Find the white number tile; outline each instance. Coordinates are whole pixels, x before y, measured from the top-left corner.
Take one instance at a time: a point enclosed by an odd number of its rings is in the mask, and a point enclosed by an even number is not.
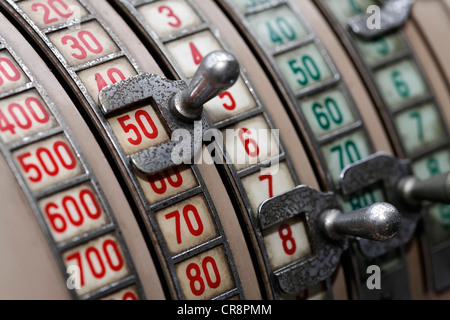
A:
[[[189,167],[182,166],[178,167],[174,167],[152,175],[146,175],[137,171],[135,173],[147,200],[151,204],[161,201],[193,188],[198,185],[197,181],[192,171]]]
[[[16,162],[16,164],[26,183],[32,191],[38,191],[65,181],[80,175],[83,171],[82,165],[79,161],[77,154],[72,148],[67,139],[62,135],[58,135],[53,137],[37,142],[23,148],[16,150],[12,155]]]
[[[205,300],[210,299],[234,288],[235,286],[230,267],[222,247],[216,247],[180,263],[175,266],[176,272],[183,292],[186,300]]]
[[[70,66],[76,66],[108,55],[119,51],[119,49],[114,42],[100,24],[96,21],[92,21],[81,24],[79,28],[69,29],[65,29],[51,33],[48,36],[50,40],[56,47],[66,60]]]
[[[242,121],[223,130],[222,131],[227,154],[238,171],[258,163],[275,156],[280,153],[278,142],[279,133],[277,129],[271,130],[263,116],[263,115]]]
[[[55,242],[67,241],[86,232],[94,230],[106,225],[109,221],[105,213],[100,200],[97,194],[89,182],[79,186],[66,190],[45,198],[39,201],[39,207]]]
[[[57,25],[74,22],[74,20],[80,19],[88,14],[85,8],[76,0],[31,0],[27,1],[22,1],[17,4],[31,19],[38,27],[42,29]]]
[[[217,235],[214,223],[206,201],[203,196],[199,195],[157,212],[156,217],[158,224],[165,239],[170,252],[176,254],[200,244],[204,243]]]
[[[139,295],[136,286],[133,286],[126,288],[116,292],[101,299],[102,300],[139,300]]]
[[[215,123],[237,115],[256,107],[256,103],[248,88],[240,76],[235,84],[225,92],[209,101],[204,106],[211,120]]]
[[[287,165],[284,161],[278,165],[272,166],[269,168],[265,168],[262,170],[243,178],[242,180],[245,191],[246,190],[248,198],[250,202],[252,210],[255,215],[256,216],[259,205],[265,200],[289,190],[293,189],[295,185]]]
[[[184,0],[172,0],[170,1],[159,1],[138,7],[138,10],[155,33],[160,37],[165,37],[179,32],[182,30],[196,26],[202,23],[202,21],[198,15],[194,11]]]
[[[110,118],[107,120],[123,149],[126,154],[131,154],[150,147],[154,146],[167,140],[169,140],[169,136],[154,109],[152,105],[148,105],[143,107],[132,110]]]
[[[189,78],[193,76],[197,69],[202,58],[212,51],[224,50],[212,33],[208,31],[204,31],[166,44],[168,50],[181,70],[185,77]],[[217,122],[231,117],[253,108],[256,107],[256,103],[248,88],[240,76],[238,81],[224,93],[205,104],[205,108],[213,122]]]
[[[214,36],[210,31],[203,31],[168,43],[167,42],[166,47],[173,58],[180,68],[185,77],[189,78],[192,77],[197,69],[200,62],[204,56],[213,51],[218,50],[223,50],[222,47]]]
[[[98,104],[99,92],[106,86],[137,75],[137,72],[126,58],[122,57],[93,67],[79,72],[78,75],[95,103]]]
[[[23,70],[20,68],[16,62],[6,50],[2,50],[0,53],[0,93],[3,93],[12,90],[21,86],[25,84],[29,81],[28,77],[24,74]]]
[[[286,265],[302,258],[311,253],[311,250],[305,225],[301,218],[293,218],[268,229],[263,232],[263,236],[266,249],[271,265],[274,270],[278,269]]]
[[[46,131],[57,126],[58,124],[47,106],[35,89],[9,97],[5,99],[0,100],[0,136],[3,142],[10,143],[38,133]]]
[[[73,249],[66,251],[62,256],[69,275],[66,283],[74,287],[79,297],[85,295],[126,277],[130,271],[117,238],[114,234],[108,234],[88,242]]]

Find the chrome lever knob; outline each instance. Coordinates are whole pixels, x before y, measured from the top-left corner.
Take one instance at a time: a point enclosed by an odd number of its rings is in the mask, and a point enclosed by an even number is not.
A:
[[[408,204],[415,205],[419,204],[420,202],[424,200],[443,203],[450,204],[450,173],[446,173],[437,175],[422,181],[412,176],[406,177],[399,182],[399,191],[403,198]]]
[[[235,56],[228,52],[224,51],[213,51],[203,58],[196,72],[190,81],[187,88],[175,94],[170,100],[169,105],[171,111],[179,120],[190,122],[200,118],[203,110],[203,105],[211,99],[225,91],[233,85],[238,79],[240,71],[240,66]]]
[[[394,237],[400,228],[401,218],[400,214],[394,206],[385,202],[379,202],[371,205],[345,214],[336,209],[328,210],[322,213],[319,220],[319,225],[322,231],[330,238],[334,240],[341,240],[344,236],[349,235],[379,241],[384,241]]]

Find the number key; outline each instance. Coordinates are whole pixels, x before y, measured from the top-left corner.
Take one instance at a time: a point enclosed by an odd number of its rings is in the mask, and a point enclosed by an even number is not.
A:
[[[322,148],[324,156],[327,162],[327,166],[332,178],[333,182],[338,183],[341,171],[348,165],[364,158],[371,154],[371,148],[368,143],[365,134],[361,131],[357,131],[349,135],[339,138],[334,141],[323,146]]]
[[[9,143],[40,132],[44,132],[56,126],[57,122],[40,96],[34,89],[26,92],[9,97],[0,101],[0,137],[4,142]]]
[[[98,104],[98,100],[99,92],[106,86],[128,78],[136,75],[137,73],[129,61],[125,58],[119,58],[87,69],[80,72],[78,74],[88,92],[96,104]]]
[[[106,285],[110,284],[123,278],[129,274],[129,269],[116,235],[109,234],[91,241],[73,249],[64,252],[63,257],[66,267],[70,276],[67,281],[75,288],[77,294],[80,296],[90,293]]]
[[[217,235],[214,223],[206,201],[202,196],[196,196],[164,209],[156,213],[156,218],[163,234],[170,252],[174,255],[187,249],[206,242]]]
[[[307,34],[307,30],[288,6],[284,5],[279,7],[253,15],[248,16],[248,21],[256,33],[257,38],[262,41],[263,45],[270,50],[274,49],[278,46],[287,44],[296,40],[299,40]]]
[[[109,118],[108,121],[119,142],[126,154],[131,154],[158,144],[169,139],[168,135],[164,127],[152,106],[147,106],[132,110],[123,114]]]
[[[245,168],[271,158],[279,154],[278,136],[277,138],[278,130],[271,130],[263,116],[258,116],[253,118],[242,121],[229,127],[222,131],[227,154],[237,170],[241,170]]]
[[[107,223],[108,219],[104,211],[101,203],[96,192],[90,184],[87,183],[80,186],[75,187],[58,193],[43,199],[39,201],[39,206],[54,239],[57,242],[65,241],[83,233],[99,228]]]
[[[48,139],[40,141],[15,151],[12,156],[16,161],[18,167],[26,182],[32,191],[36,191],[67,180],[73,178],[82,173],[82,167],[76,154],[67,140],[62,134]]]
[[[409,155],[431,144],[444,138],[445,136],[445,132],[437,108],[434,104],[430,103],[424,105],[412,108],[402,112],[396,115],[394,120],[405,150]]]
[[[178,167],[173,167],[158,173],[151,175],[146,175],[137,171],[136,173],[138,180],[147,200],[151,204],[161,201],[191,189],[198,185],[197,181],[191,169],[187,167],[182,166]]]
[[[45,28],[70,22],[75,19],[80,19],[88,14],[87,10],[76,0],[31,0],[29,1],[22,1],[18,3],[19,7],[24,11],[39,28]]]
[[[308,44],[308,45],[295,49],[280,55],[275,58],[276,62],[288,85],[294,92],[298,92],[298,91],[332,78],[333,75],[327,62],[315,44]]]
[[[264,241],[269,260],[274,270],[278,269],[303,257],[311,253],[311,249],[307,235],[305,224],[302,219],[297,217],[286,221],[278,225],[276,225],[264,231],[263,234]]]
[[[404,60],[381,69],[374,74],[375,80],[387,105],[390,109],[394,109],[399,106],[415,98],[418,98],[427,94],[428,90],[423,78],[417,66],[410,60]]]
[[[282,162],[277,166],[272,166],[269,168],[261,170],[242,179],[243,185],[246,191],[254,214],[256,215],[258,207],[263,201],[286,191],[293,189],[295,185],[286,162]]]
[[[30,80],[26,76],[22,70],[6,50],[0,52],[0,93],[3,93],[12,90],[21,86],[25,84]]]
[[[342,91],[337,88],[335,89],[331,89],[314,96],[299,101],[299,104],[311,129],[317,138],[319,138],[324,135],[338,129],[346,126],[352,123],[356,120],[349,102]]]
[[[118,51],[119,49],[103,28],[98,22],[93,21],[82,24],[79,29],[78,27],[72,30],[66,29],[49,34],[48,37],[65,58],[69,65],[74,66],[82,64]]]
[[[173,0],[169,1],[158,1],[138,7],[139,11],[155,33],[160,37],[165,37],[178,32],[182,30],[196,26],[202,23],[201,19],[187,3],[183,0]]]
[[[234,288],[235,287],[233,275],[222,247],[217,247],[180,263],[175,266],[176,271],[185,299],[190,300],[203,300],[210,299]]]

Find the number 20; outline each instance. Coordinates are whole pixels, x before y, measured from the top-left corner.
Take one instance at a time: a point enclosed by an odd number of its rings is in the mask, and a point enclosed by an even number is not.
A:
[[[45,24],[49,24],[55,22],[60,19],[56,17],[50,18],[52,11],[62,18],[68,18],[73,15],[73,11],[61,0],[48,0],[46,4],[37,2],[37,3],[32,4],[31,8],[34,12],[38,12],[39,8],[43,8],[44,12],[43,20]]]

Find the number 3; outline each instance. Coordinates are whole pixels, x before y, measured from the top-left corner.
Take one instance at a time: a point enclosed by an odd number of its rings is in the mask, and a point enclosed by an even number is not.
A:
[[[174,22],[170,21],[167,23],[171,26],[176,28],[181,26],[181,20],[176,16],[171,8],[167,6],[164,5],[159,7],[158,8],[159,13],[163,13],[163,11],[167,11],[167,17],[172,18],[176,19],[175,20]]]

